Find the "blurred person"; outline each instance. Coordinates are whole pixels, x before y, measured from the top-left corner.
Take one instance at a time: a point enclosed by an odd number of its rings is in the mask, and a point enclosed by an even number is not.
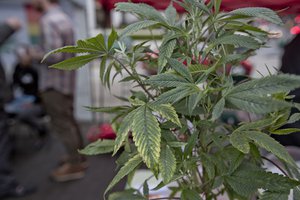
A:
[[[0,199],[7,197],[21,197],[31,193],[34,191],[32,188],[27,188],[19,184],[12,173],[11,168],[8,161],[10,153],[11,147],[9,135],[7,134],[6,115],[4,111],[4,104],[7,100],[7,93],[8,89],[6,82],[5,73],[0,61]],[[16,31],[21,27],[19,20],[14,18],[9,18],[4,22],[0,24],[0,46]]]
[[[20,90],[18,91],[24,95],[34,96],[35,100],[35,101],[39,101],[38,92],[38,73],[36,69],[32,66],[32,58],[30,54],[30,51],[29,46],[25,45],[21,45],[16,49],[16,53],[18,60],[18,62],[15,67],[13,75],[13,84],[14,90]]]
[[[53,127],[58,137],[66,149],[67,155],[62,161],[61,165],[51,173],[51,177],[56,181],[60,182],[74,180],[84,177],[86,168],[86,163],[85,158],[78,153],[78,149],[83,148],[83,140],[77,123],[74,117],[73,110],[75,83],[75,71],[66,71],[54,69],[49,69],[48,66],[60,62],[73,56],[72,54],[56,54],[48,57],[44,63],[46,66],[42,66],[40,72],[41,93],[42,101],[47,112],[51,119]],[[46,53],[54,49],[64,46],[74,44],[74,32],[72,23],[68,16],[62,11],[58,3],[58,0],[31,0],[34,7],[43,13],[40,22],[42,32],[41,39],[41,50],[38,52],[32,52],[35,57],[40,58]]]
[[[38,92],[38,73],[36,69],[32,65],[32,60],[29,49],[29,46],[25,45],[21,45],[17,47],[16,54],[18,59],[18,63],[15,67],[13,75],[13,81],[12,85],[14,97],[12,101],[5,105],[5,111],[13,117],[18,119],[22,122],[28,125],[32,128],[38,131],[40,142],[37,142],[37,145],[45,139],[46,133],[46,127],[40,118],[41,118],[43,114],[43,110],[40,104],[40,100]]]
[[[293,40],[284,47],[284,52],[281,61],[282,61],[280,70],[282,73],[286,73],[291,74],[300,75],[300,58],[299,54],[300,50],[300,33],[296,35],[296,36]],[[273,137],[279,141],[282,145],[287,146],[296,146],[300,147],[300,132],[296,132],[288,135],[274,135]],[[294,97],[292,100],[293,102],[300,103],[300,88],[290,91],[290,95],[293,95]],[[284,125],[282,128],[300,128],[300,121],[296,121],[295,123],[289,124]],[[292,108],[291,113],[291,115],[299,112],[296,108]]]

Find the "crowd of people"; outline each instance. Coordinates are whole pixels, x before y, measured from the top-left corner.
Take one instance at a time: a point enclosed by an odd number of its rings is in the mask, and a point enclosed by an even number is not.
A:
[[[40,138],[44,138],[47,133],[46,128],[41,124],[39,124],[37,118],[41,116],[44,112],[51,118],[52,125],[54,132],[62,143],[66,151],[66,155],[62,157],[57,168],[50,173],[50,177],[55,181],[61,182],[75,180],[84,177],[87,166],[87,162],[85,158],[77,152],[83,147],[83,140],[77,123],[74,117],[73,111],[74,95],[76,76],[75,72],[50,69],[47,66],[61,61],[74,55],[71,54],[58,54],[48,57],[38,69],[32,66],[33,61],[40,62],[45,53],[62,46],[74,44],[74,32],[72,23],[70,19],[61,9],[57,0],[32,0],[32,6],[43,13],[40,20],[41,34],[41,42],[38,48],[25,45],[16,46],[16,53],[18,60],[12,79],[12,83],[8,83],[5,74],[3,66],[0,63],[0,198],[9,197],[19,197],[34,192],[34,188],[20,185],[14,176],[9,161],[10,153],[12,145],[10,137],[8,133],[8,118],[12,116],[17,118],[37,130]],[[22,29],[22,25],[18,19],[14,18],[8,18],[0,23],[0,46],[12,35],[19,30]]]

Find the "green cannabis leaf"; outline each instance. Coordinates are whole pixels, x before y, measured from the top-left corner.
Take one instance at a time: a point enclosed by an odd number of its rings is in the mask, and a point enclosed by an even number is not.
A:
[[[287,123],[296,123],[300,118],[300,113],[290,114],[292,108],[300,108],[298,104],[293,102],[289,92],[300,87],[300,76],[285,74],[271,75],[258,79],[236,77],[228,67],[237,68],[239,63],[255,53],[255,51],[266,44],[269,33],[255,26],[253,20],[258,18],[279,25],[283,24],[277,13],[267,8],[241,8],[228,12],[222,12],[222,0],[205,1],[199,0],[172,0],[165,11],[159,11],[150,5],[125,2],[115,4],[117,11],[134,14],[138,20],[117,33],[114,28],[106,38],[102,34],[83,40],[78,40],[74,46],[67,46],[52,51],[45,55],[44,62],[54,54],[68,53],[75,56],[49,67],[65,70],[76,70],[92,61],[94,67],[98,67],[101,83],[115,95],[112,85],[120,77],[119,84],[130,83],[133,87],[130,92],[115,97],[124,104],[105,107],[86,107],[89,111],[106,113],[112,115],[112,121],[116,134],[116,140],[98,140],[79,151],[83,154],[92,155],[111,153],[117,157],[118,172],[106,189],[104,196],[123,178],[128,178],[128,189],[107,195],[109,200],[148,200],[153,192],[162,188],[169,188],[169,193],[163,199],[179,198],[185,200],[217,199],[222,195],[226,195],[231,199],[249,199],[256,196],[261,200],[287,200],[292,189],[296,200],[299,196],[300,174],[297,166],[284,147],[273,138],[272,134],[283,135],[300,132],[298,128],[280,128]],[[278,158],[284,168],[275,165],[285,176],[269,172],[261,165],[265,157],[261,155],[261,148]],[[150,169],[152,176],[141,181],[139,188],[133,188],[131,181],[141,166]],[[257,121],[249,117],[250,122],[240,120],[235,111],[257,114]],[[128,37],[142,39],[129,45],[125,42]],[[144,35],[143,29],[152,34],[154,28],[160,36]],[[177,13],[177,5],[186,10],[184,16]],[[156,180],[160,183],[154,188],[150,188],[152,179]],[[139,69],[142,64],[143,70]]]

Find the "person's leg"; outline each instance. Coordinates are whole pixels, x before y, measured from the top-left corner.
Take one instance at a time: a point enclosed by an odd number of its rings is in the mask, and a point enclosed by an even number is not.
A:
[[[10,154],[11,154],[12,146],[11,140],[7,132],[7,125],[5,121],[5,119],[1,119],[0,122],[0,173],[9,173],[11,172],[11,168],[9,162],[8,162]]]
[[[5,119],[1,119],[0,124],[0,197],[1,197],[5,196],[15,182],[15,178],[9,175],[11,173],[11,169],[10,165],[8,161],[11,149],[11,144],[9,138],[9,136],[6,131],[7,127],[5,121]]]
[[[0,122],[0,199],[4,198],[5,197],[21,197],[31,193],[34,192],[34,188],[27,188],[19,184],[13,174],[11,168],[9,161],[9,157],[11,149],[11,142],[9,136],[7,132],[7,126],[5,122],[5,119],[1,119]]]
[[[8,191],[12,188],[16,181],[14,177],[11,176],[6,174],[0,173],[0,197],[3,197],[7,195]]]
[[[81,178],[84,175],[80,172],[84,172],[83,166],[81,166],[82,160],[82,156],[78,153],[78,149],[81,149],[83,146],[83,140],[76,122],[73,115],[73,101],[72,97],[63,94],[59,92],[54,90],[50,90],[43,93],[42,98],[46,111],[51,118],[52,125],[58,137],[63,144],[67,152],[68,156],[68,163],[66,163],[55,171],[52,175],[54,176],[53,178],[58,181],[64,181]],[[72,174],[76,174],[73,177]]]
[[[0,199],[4,198],[15,197],[23,197],[27,195],[31,194],[36,191],[36,188],[34,187],[26,187],[18,183],[13,175],[9,174],[1,174],[0,172]]]
[[[53,90],[43,92],[42,97],[46,111],[51,118],[52,125],[54,130],[59,138],[63,144],[69,156],[73,162],[79,162],[80,155],[77,150],[83,147],[82,137],[79,131],[79,129],[73,115],[73,99],[70,97],[60,93],[60,92]]]

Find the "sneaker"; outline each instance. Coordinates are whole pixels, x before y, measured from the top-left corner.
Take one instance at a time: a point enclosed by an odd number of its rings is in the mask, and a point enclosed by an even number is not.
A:
[[[60,182],[64,182],[76,180],[80,179],[84,177],[86,168],[80,163],[78,164],[64,163],[64,164],[60,166],[55,170],[52,172],[51,177],[54,181]]]

